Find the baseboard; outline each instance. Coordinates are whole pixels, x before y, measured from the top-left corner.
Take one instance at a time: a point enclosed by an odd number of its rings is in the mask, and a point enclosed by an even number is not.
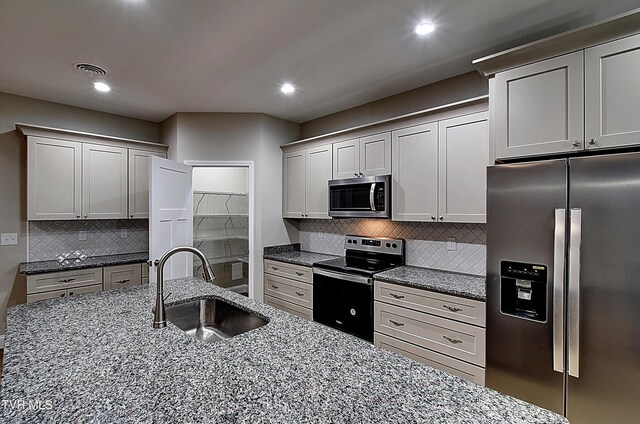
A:
[[[0,349],[4,349],[5,341],[5,335],[1,335],[0,338]]]

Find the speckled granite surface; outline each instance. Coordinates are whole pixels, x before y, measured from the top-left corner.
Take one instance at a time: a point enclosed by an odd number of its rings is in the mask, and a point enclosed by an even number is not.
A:
[[[268,259],[299,265],[312,267],[313,263],[338,257],[333,255],[302,251],[289,251],[291,252],[286,252],[274,254],[263,254],[264,259]]]
[[[383,281],[415,287],[476,300],[486,301],[486,286],[485,277],[443,271],[411,266],[404,266],[380,273],[375,274],[375,279]]]
[[[209,344],[196,341],[171,324],[160,330],[151,329],[151,290],[140,287],[77,296],[9,308],[1,395],[5,405],[3,415],[5,422],[57,422],[127,423],[131,422],[290,423],[567,423],[560,416],[378,348],[340,332],[297,317],[195,279],[185,279],[166,283],[165,290],[173,301],[208,294],[218,296],[268,317],[270,321],[267,325],[225,341]],[[15,401],[50,401],[51,407],[28,409]]]
[[[296,251],[300,251],[301,245],[300,243],[295,243],[293,244],[280,245],[272,246],[268,246],[263,248],[263,254],[268,255]]]
[[[148,260],[148,252],[142,252],[138,253],[125,254],[91,257],[81,260],[66,260],[62,262],[58,260],[30,262],[24,262],[19,265],[19,272],[27,275],[71,270],[130,264],[145,262]]]

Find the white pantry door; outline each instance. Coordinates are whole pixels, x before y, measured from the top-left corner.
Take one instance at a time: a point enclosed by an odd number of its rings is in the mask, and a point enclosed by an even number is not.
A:
[[[170,249],[179,246],[193,246],[193,234],[192,167],[173,161],[153,156],[150,158],[149,213],[149,259],[154,262]],[[193,257],[187,253],[178,253],[171,258],[164,267],[164,280],[192,276]],[[151,284],[156,283],[156,266],[151,266],[149,278]]]

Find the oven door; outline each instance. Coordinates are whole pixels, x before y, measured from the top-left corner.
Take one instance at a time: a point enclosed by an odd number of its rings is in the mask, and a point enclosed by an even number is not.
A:
[[[370,177],[336,180],[329,181],[329,216],[346,218],[351,217],[363,217],[386,218],[390,218],[390,204],[389,200],[390,186],[390,176],[379,176],[375,177]]]
[[[313,311],[314,321],[321,323],[371,342],[373,341],[373,279],[363,276],[314,268],[313,275]]]

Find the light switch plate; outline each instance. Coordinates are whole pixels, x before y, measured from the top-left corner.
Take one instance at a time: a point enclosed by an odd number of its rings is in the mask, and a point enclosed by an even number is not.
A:
[[[127,229],[121,229],[120,232],[120,238],[124,238],[123,239],[128,237]]]
[[[79,233],[79,241],[86,241],[87,239],[87,231],[83,230],[80,230]]]
[[[452,251],[456,251],[457,249],[457,242],[455,238],[447,238],[447,250]]]
[[[5,246],[13,245],[17,245],[18,244],[18,240],[17,233],[4,233],[0,235],[0,245]]]

